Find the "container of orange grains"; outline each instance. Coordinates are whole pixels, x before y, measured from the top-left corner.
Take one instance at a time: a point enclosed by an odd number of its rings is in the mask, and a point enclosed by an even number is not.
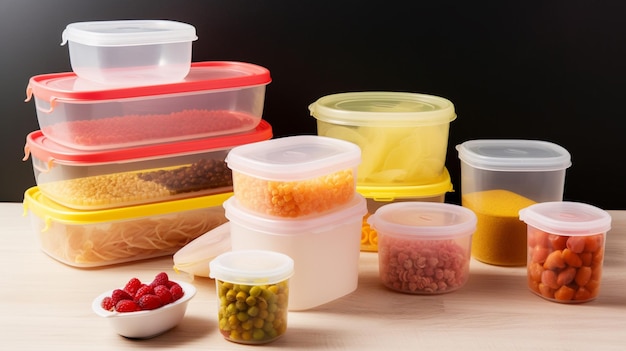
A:
[[[605,211],[588,204],[563,201],[565,202],[547,202],[535,204],[520,210],[519,219],[527,224],[527,237],[528,247],[527,272],[528,284],[531,291],[548,300],[561,303],[580,303],[594,300],[599,293],[603,267],[606,233],[611,229],[611,216]]]

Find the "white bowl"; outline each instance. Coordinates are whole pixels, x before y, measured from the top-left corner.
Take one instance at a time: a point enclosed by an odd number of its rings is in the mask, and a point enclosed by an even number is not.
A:
[[[132,312],[114,312],[106,310],[101,307],[101,302],[106,296],[110,296],[114,289],[104,292],[92,301],[92,309],[98,315],[107,319],[114,330],[119,334],[128,338],[150,338],[161,334],[171,329],[180,323],[185,314],[188,303],[197,291],[194,285],[184,282],[178,281],[174,281],[182,287],[184,294],[181,298],[174,302],[156,309],[152,310]]]

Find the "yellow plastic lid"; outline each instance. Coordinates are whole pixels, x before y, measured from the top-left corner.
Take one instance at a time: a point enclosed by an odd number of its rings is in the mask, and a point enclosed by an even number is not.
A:
[[[117,208],[88,211],[71,209],[54,202],[46,197],[40,192],[38,187],[34,186],[25,191],[23,204],[25,213],[29,210],[39,217],[44,219],[46,223],[53,221],[76,225],[83,224],[90,224],[115,221],[120,221],[151,216],[155,216],[210,207],[222,206],[223,202],[232,196],[232,192],[190,198],[163,202]]]
[[[433,182],[428,184],[411,186],[359,186],[357,183],[356,191],[365,197],[373,199],[377,201],[392,201],[401,198],[409,198],[428,197],[440,195],[453,191],[453,186],[451,182],[451,177],[446,167],[439,178]]]

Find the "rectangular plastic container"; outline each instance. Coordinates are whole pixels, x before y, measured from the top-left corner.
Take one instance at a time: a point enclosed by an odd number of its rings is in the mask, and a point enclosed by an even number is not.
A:
[[[81,150],[100,150],[131,147],[244,132],[252,130],[260,123],[264,106],[266,85],[271,81],[268,69],[248,63],[216,61],[193,63],[190,72],[184,80],[176,83],[133,87],[114,87],[98,84],[81,79],[72,72],[40,75],[31,77],[27,89],[27,101],[34,97],[37,116],[41,131],[53,141],[61,145]]]
[[[448,145],[449,125],[456,117],[454,106],[449,100],[440,97],[422,94],[395,92],[352,92],[324,96],[309,106],[310,114],[317,119],[317,134],[353,142],[362,149],[362,161],[358,169],[357,186],[408,186],[430,184],[437,180],[444,171]]]
[[[434,202],[441,203],[445,202],[445,194],[454,190],[448,170],[444,168],[444,172],[436,182],[429,184],[414,186],[386,187],[375,187],[357,186],[357,192],[364,196],[367,201],[368,212],[363,218],[363,224],[361,236],[361,251],[378,251],[378,236],[376,231],[371,227],[367,221],[368,217],[373,214],[381,207],[390,203],[405,202]]]
[[[537,202],[559,201],[563,199],[566,170],[571,164],[569,151],[560,146],[549,142],[536,140],[498,139],[489,140],[471,140],[456,146],[461,164],[461,181],[462,205],[474,211],[478,217],[478,225],[472,244],[472,256],[485,263],[504,266],[521,266],[526,264],[526,226],[518,220],[518,211]]]
[[[117,21],[98,21],[70,23],[62,33],[62,45],[68,43],[71,68],[79,77],[103,84],[124,85],[148,85],[170,83],[182,80],[189,72],[192,54],[192,42],[197,39],[195,28],[191,25],[175,21],[159,20],[121,20]]]
[[[342,207],[353,199],[356,189],[356,174],[361,154],[358,146],[348,142],[336,139],[312,135],[300,135],[258,142],[233,148],[225,159],[233,174],[233,187],[235,195],[241,205],[260,214],[288,218],[311,216],[318,215]]]
[[[227,221],[224,214],[223,202],[232,196],[232,192],[226,193],[113,209],[93,211],[78,211],[60,205],[44,196],[36,186],[25,191],[24,206],[25,212],[29,215],[35,234],[42,250],[51,257],[67,265],[83,268],[103,266],[169,255],[174,253],[192,240]]]
[[[30,156],[32,160],[35,179],[40,191],[52,200],[70,208],[82,210],[93,210],[136,205],[232,191],[232,173],[225,163],[225,159],[229,151],[236,146],[270,139],[272,135],[272,127],[264,120],[251,132],[171,143],[105,151],[79,151],[59,145],[50,140],[39,131],[32,132],[27,137],[25,149],[25,160]]]
[[[307,218],[282,218],[261,216],[244,208],[238,201],[236,195],[224,202],[225,213],[230,222],[231,230],[231,244],[233,250],[253,249],[274,251],[286,254],[294,260],[294,274],[290,282],[289,310],[307,310],[337,299],[354,291],[358,284],[360,245],[360,233],[362,218],[366,211],[365,199],[356,193],[348,205],[340,210],[332,211],[326,214]]]

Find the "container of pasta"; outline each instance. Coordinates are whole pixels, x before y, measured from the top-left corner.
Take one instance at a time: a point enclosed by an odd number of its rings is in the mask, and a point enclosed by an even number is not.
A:
[[[320,98],[309,106],[310,114],[317,119],[317,135],[340,139],[352,142],[362,149],[362,161],[358,169],[357,186],[410,186],[434,183],[444,171],[448,145],[449,125],[456,117],[454,106],[450,100],[441,97],[423,94],[400,92],[351,92],[330,95]]]
[[[611,227],[611,217],[609,213],[592,205],[577,202],[557,201],[535,204],[523,209],[519,213],[520,220],[526,223],[528,236],[527,275],[529,289],[535,294],[553,302],[566,303],[580,303],[594,300],[600,292],[605,251],[606,236]]]
[[[71,72],[38,75],[30,78],[27,90],[27,101],[34,99],[39,126],[44,135],[60,145],[82,150],[98,150],[134,147],[140,145],[174,142],[194,138],[202,138],[253,130],[260,123],[264,106],[266,85],[271,81],[269,72],[266,68],[252,64],[237,62],[210,61],[193,63],[185,79],[172,84],[144,85],[132,87],[114,87],[83,80]]]
[[[375,229],[373,229],[366,220],[381,207],[390,203],[419,201],[420,202],[431,202],[444,203],[446,193],[453,191],[453,187],[448,169],[444,169],[444,172],[438,180],[430,184],[420,185],[416,186],[380,187],[370,187],[357,185],[357,192],[364,196],[367,202],[368,213],[363,217],[363,221],[361,237],[361,251],[378,251],[378,235]]]
[[[237,146],[272,138],[272,127],[264,120],[251,132],[170,143],[104,151],[84,151],[72,149],[58,144],[49,139],[40,130],[28,134],[25,149],[25,159],[32,157],[34,175],[40,192],[50,199],[70,208],[81,210],[94,210],[121,207],[200,196],[232,191],[232,173],[225,163],[227,152]]]
[[[319,215],[343,207],[352,200],[356,192],[356,172],[361,159],[361,152],[357,145],[341,140],[313,135],[299,135],[263,141],[240,146],[232,149],[226,158],[227,165],[232,171],[234,192],[240,205],[259,214],[287,218],[299,218]]]
[[[569,151],[551,142],[535,140],[501,139],[471,140],[456,146],[461,164],[461,183],[462,205],[474,211],[478,218],[477,229],[472,242],[472,255],[478,260],[488,264],[507,266],[522,266],[526,264],[526,226],[519,221],[518,214],[521,209],[540,202],[559,201],[563,200],[566,170],[571,164]]]
[[[33,229],[42,250],[51,257],[67,265],[83,268],[103,266],[169,255],[173,254],[189,242],[210,230],[226,222],[223,203],[232,196],[232,192],[113,209],[82,211],[67,208],[49,199],[35,186],[25,191],[24,209],[30,218]]]

